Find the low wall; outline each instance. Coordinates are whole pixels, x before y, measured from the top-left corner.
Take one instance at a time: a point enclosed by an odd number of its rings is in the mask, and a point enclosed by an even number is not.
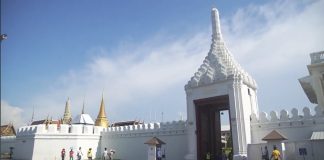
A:
[[[120,127],[112,127],[107,129],[102,132],[102,139],[101,148],[104,149],[105,147],[109,149],[113,149],[117,152],[113,157],[124,160],[129,160],[134,159],[143,160],[147,159],[148,155],[148,146],[144,143],[150,139],[155,136],[160,139],[167,144],[162,147],[162,151],[166,154],[166,159],[175,160],[179,160],[183,159],[187,151],[187,141],[186,122],[182,121],[174,122],[160,123],[153,123],[147,124],[126,126]]]

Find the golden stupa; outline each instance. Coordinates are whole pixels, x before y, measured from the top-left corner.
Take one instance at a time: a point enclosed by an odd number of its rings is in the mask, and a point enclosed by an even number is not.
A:
[[[102,95],[102,98],[99,112],[97,118],[95,122],[95,126],[101,126],[107,128],[109,125],[109,123],[107,119],[105,111],[105,107],[103,97]]]

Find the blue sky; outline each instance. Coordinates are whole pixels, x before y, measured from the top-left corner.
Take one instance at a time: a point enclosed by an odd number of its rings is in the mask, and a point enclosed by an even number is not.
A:
[[[84,99],[86,110],[94,119],[97,115],[102,92],[104,93],[108,118],[113,121],[138,119],[148,121],[160,120],[163,111],[165,121],[178,120],[181,115],[186,115],[186,107],[184,86],[202,62],[208,51],[211,37],[210,9],[216,6],[220,13],[224,38],[237,61],[256,79],[259,86],[258,91],[259,105],[260,111],[266,111],[297,108],[301,110],[305,106],[311,106],[296,79],[308,75],[306,65],[310,63],[309,53],[323,50],[324,20],[319,16],[324,14],[323,1],[310,0],[306,1],[241,1],[229,2],[224,0],[216,1],[143,1],[51,1],[33,0],[27,1],[1,0],[1,33],[8,34],[8,39],[1,43],[1,113],[2,121],[7,122],[13,115],[17,120],[11,120],[20,125],[30,119],[34,106],[36,119],[41,119],[49,115],[56,119],[63,115],[65,100],[70,96],[72,104],[72,115],[76,116],[81,110]]]

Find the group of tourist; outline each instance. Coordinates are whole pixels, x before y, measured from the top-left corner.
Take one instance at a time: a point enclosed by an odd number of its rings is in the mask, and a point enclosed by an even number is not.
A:
[[[281,156],[280,152],[276,146],[273,147],[273,149],[270,159],[269,157],[269,153],[267,147],[266,145],[263,152],[261,147],[262,156],[262,160],[280,160],[282,159]]]
[[[105,148],[105,149],[102,156],[102,160],[112,160],[112,156],[115,152],[114,150],[110,150],[108,153],[107,148]],[[79,149],[77,151],[76,157],[77,159],[75,160],[81,160],[82,156],[83,156],[83,153],[80,146]],[[89,148],[87,152],[87,156],[88,160],[92,160],[93,155],[92,154],[92,148]],[[72,148],[71,148],[69,152],[69,159],[67,160],[74,160],[74,152]],[[61,156],[62,160],[65,160],[66,154],[65,148],[63,148],[61,152]]]

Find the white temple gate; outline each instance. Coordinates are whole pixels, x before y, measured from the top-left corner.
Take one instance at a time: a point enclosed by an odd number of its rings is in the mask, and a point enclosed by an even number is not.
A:
[[[211,12],[212,26],[212,42],[211,47],[203,63],[185,87],[187,100],[188,138],[188,152],[185,159],[189,160],[204,159],[207,152],[215,156],[220,154],[219,138],[215,138],[220,134],[219,112],[222,110],[229,110],[230,122],[231,130],[232,134],[233,150],[234,159],[242,159],[247,153],[247,144],[251,143],[250,120],[250,115],[253,113],[258,116],[258,109],[256,91],[257,86],[255,80],[246,72],[242,68],[234,59],[229,50],[228,50],[222,37],[218,10],[214,7]]]

